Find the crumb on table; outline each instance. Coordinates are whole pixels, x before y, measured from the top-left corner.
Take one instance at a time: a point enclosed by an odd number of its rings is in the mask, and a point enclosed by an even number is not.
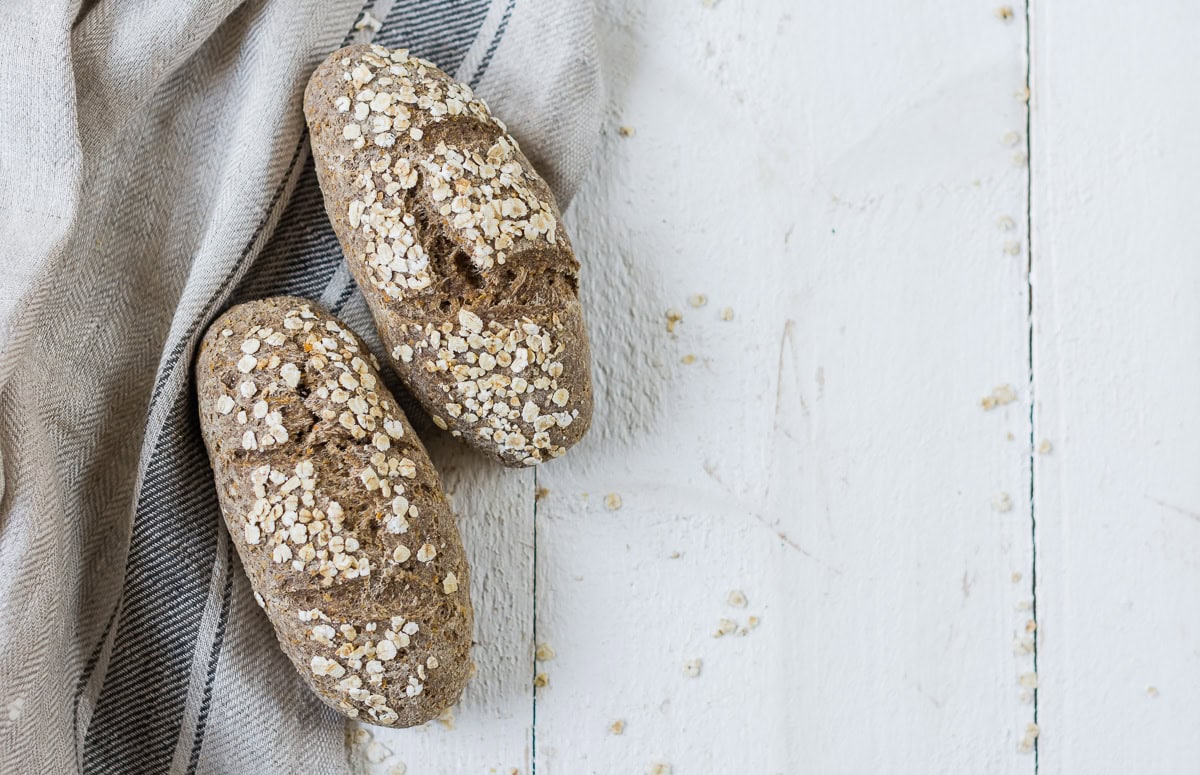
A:
[[[366,747],[364,755],[365,759],[370,763],[375,764],[381,763],[391,755],[392,751],[384,745],[376,740],[372,740]]]
[[[1033,750],[1034,744],[1039,735],[1040,731],[1038,725],[1034,723],[1029,723],[1021,740],[1019,750],[1025,754]]]
[[[702,664],[702,660],[698,658],[685,660],[683,664],[683,673],[685,677],[693,678],[700,675]]]
[[[697,293],[690,296],[688,300],[689,305],[695,308],[700,308],[705,306],[707,302],[707,298],[705,294]]]
[[[744,608],[748,605],[748,601],[744,593],[740,590],[734,589],[728,593],[726,601],[728,605],[737,608]]]
[[[609,725],[609,732],[614,735],[622,735],[625,727],[625,721],[622,719],[618,719]]]
[[[985,411],[989,411],[999,406],[1003,406],[1016,401],[1018,396],[1014,387],[1010,384],[1006,384],[995,387],[989,395],[984,397],[980,402],[982,407]]]
[[[620,136],[628,138],[634,136],[636,133],[636,129],[632,126],[627,125],[623,125],[618,128],[618,132]]]
[[[533,685],[538,688],[543,688],[547,687],[549,683],[549,679],[547,674],[543,672],[535,674]]]
[[[673,308],[666,310],[666,328],[668,333],[674,333],[676,326],[683,320],[681,312]]]
[[[543,642],[538,645],[535,652],[535,657],[537,661],[543,662],[552,660],[556,657],[556,653],[549,643]]]
[[[607,508],[612,511],[619,510],[622,506],[622,500],[619,494],[615,493],[609,493],[605,496],[604,503]]]
[[[733,633],[738,629],[735,621],[727,618],[723,618],[719,620],[717,630],[714,632],[712,637],[719,638]]]

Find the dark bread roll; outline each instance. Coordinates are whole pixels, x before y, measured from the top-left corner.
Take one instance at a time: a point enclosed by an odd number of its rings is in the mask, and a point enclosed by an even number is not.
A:
[[[321,699],[347,716],[384,726],[406,727],[429,721],[457,701],[469,677],[473,619],[467,566],[457,526],[425,449],[378,374],[375,359],[355,333],[316,304],[299,298],[279,297],[234,306],[211,325],[201,345],[196,378],[201,427],[215,476],[223,515],[260,605],[265,609],[285,652]]]
[[[399,375],[439,426],[509,466],[533,465],[563,454],[589,427],[592,410],[589,346],[578,295],[578,265],[552,194],[503,125],[471,91],[426,61],[378,46],[356,45],[334,52],[315,71],[305,93],[305,108],[318,175],[329,216]]]

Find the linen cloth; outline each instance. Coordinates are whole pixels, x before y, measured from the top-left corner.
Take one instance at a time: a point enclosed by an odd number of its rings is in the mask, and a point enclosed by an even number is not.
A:
[[[316,64],[338,46],[366,39],[411,50],[473,86],[506,121],[565,207],[589,162],[601,114],[590,0],[186,0],[166,3],[149,0],[3,0],[0,11],[0,310],[0,723],[0,773],[337,773],[347,770],[343,720],[312,697],[279,647],[253,596],[220,518],[213,482],[198,430],[192,381],[193,351],[207,324],[235,301],[282,293],[316,298],[376,340],[323,209],[301,111],[303,87]]]

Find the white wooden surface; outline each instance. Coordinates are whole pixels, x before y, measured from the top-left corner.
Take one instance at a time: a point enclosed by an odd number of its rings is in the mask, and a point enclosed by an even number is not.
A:
[[[357,733],[351,756],[370,773],[676,773],[1187,773],[1200,771],[1200,356],[1198,222],[1200,12],[1182,4],[1097,4],[1066,0],[1001,13],[993,3],[602,0],[599,32],[611,103],[600,154],[567,219],[582,259],[598,392],[594,430],[568,457],[533,472],[500,471],[443,441],[432,448],[455,499],[474,571],[479,673],[451,721],[409,731]],[[1032,54],[1032,114],[1027,114],[1027,40]],[[548,644],[555,658],[535,662],[535,644]],[[737,631],[714,639],[725,618]]]

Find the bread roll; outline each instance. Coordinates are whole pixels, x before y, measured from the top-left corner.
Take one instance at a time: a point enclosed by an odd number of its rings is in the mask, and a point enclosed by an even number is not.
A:
[[[503,125],[471,91],[426,61],[378,46],[356,45],[335,52],[313,73],[304,99],[318,175],[329,216],[399,375],[439,426],[509,466],[533,465],[561,455],[583,436],[591,421],[592,401],[588,341],[578,295],[578,265],[553,196]]]
[[[318,696],[345,715],[374,724],[401,727],[424,723],[457,701],[469,676],[473,617],[467,564],[455,520],[425,450],[387,388],[379,380],[376,361],[356,335],[317,305],[299,298],[279,297],[237,305],[214,322],[202,342],[197,367],[198,405],[202,431],[213,468],[224,518],[260,605],[264,608],[286,653]]]

